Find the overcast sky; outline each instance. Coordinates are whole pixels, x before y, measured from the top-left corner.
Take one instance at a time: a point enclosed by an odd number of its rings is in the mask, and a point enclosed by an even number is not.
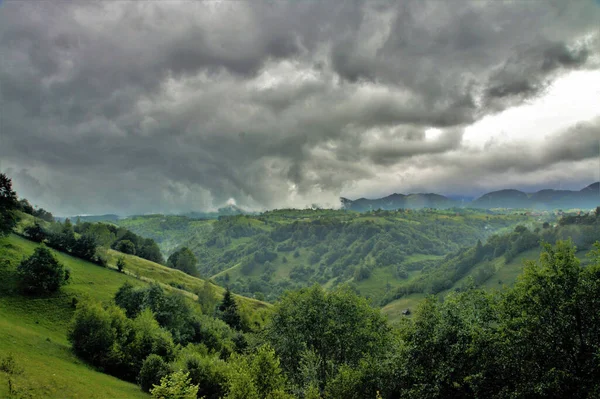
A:
[[[376,197],[394,193],[426,192],[473,195],[508,186],[532,191],[543,187],[580,189],[600,178],[600,5],[596,0],[482,1],[249,1],[89,1],[5,1],[0,4],[0,169],[9,174],[19,195],[58,214],[177,212],[214,209],[229,201],[253,209],[339,205],[339,197]]]

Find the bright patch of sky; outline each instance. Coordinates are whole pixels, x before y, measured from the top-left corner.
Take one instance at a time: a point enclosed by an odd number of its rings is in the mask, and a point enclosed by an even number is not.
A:
[[[495,143],[512,142],[519,142],[528,143],[539,142],[550,135],[567,128],[581,121],[589,120],[600,115],[600,71],[576,71],[557,79],[548,89],[544,95],[521,106],[510,108],[498,114],[488,116],[466,128],[463,138],[463,144],[468,147],[483,148],[490,140]]]

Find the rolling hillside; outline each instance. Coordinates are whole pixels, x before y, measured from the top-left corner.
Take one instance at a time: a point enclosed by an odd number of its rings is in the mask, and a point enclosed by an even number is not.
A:
[[[0,337],[0,360],[12,354],[23,372],[10,378],[15,397],[32,398],[144,398],[150,396],[141,392],[137,385],[128,383],[95,370],[76,357],[71,351],[66,335],[68,326],[74,311],[73,300],[79,303],[89,300],[106,302],[111,301],[116,291],[127,281],[136,286],[145,285],[149,282],[159,282],[166,290],[174,290],[184,293],[192,306],[198,306],[194,292],[200,292],[204,287],[204,281],[188,276],[181,272],[132,256],[126,256],[127,273],[119,273],[113,269],[118,253],[109,250],[109,267],[105,268],[53,250],[58,260],[71,270],[71,280],[58,295],[45,298],[24,297],[15,290],[15,268],[22,258],[31,255],[38,244],[34,243],[16,235],[0,238]],[[237,297],[241,309],[256,321],[262,317],[261,312],[269,306],[256,300]],[[8,374],[0,372],[0,398],[9,397]],[[214,287],[219,295],[223,288]]]
[[[181,243],[191,249],[198,257],[200,275],[211,278],[221,285],[229,285],[235,292],[274,302],[284,291],[319,284],[329,289],[347,283],[377,303],[388,293],[417,277],[421,268],[464,246],[470,246],[494,233],[521,223],[532,222],[529,216],[518,214],[496,214],[470,210],[454,211],[379,211],[368,213],[326,210],[281,210],[268,212],[258,216],[241,216],[225,218],[213,223],[211,231],[201,238],[193,238]]]

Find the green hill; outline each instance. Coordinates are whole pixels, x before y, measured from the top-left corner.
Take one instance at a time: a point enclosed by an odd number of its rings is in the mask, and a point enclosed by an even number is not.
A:
[[[38,245],[14,234],[0,239],[0,337],[0,360],[12,354],[24,372],[11,377],[11,385],[17,397],[36,398],[143,398],[149,396],[141,392],[138,386],[96,371],[74,355],[67,340],[67,329],[74,311],[73,301],[80,303],[87,300],[107,302],[112,300],[115,293],[126,281],[136,286],[145,285],[150,282],[158,282],[168,289],[185,293],[192,303],[198,306],[194,292],[204,287],[204,281],[174,270],[134,256],[125,256],[128,273],[120,273],[113,269],[116,260],[120,253],[109,251],[109,267],[105,268],[53,250],[57,259],[72,271],[70,283],[63,287],[59,295],[43,298],[25,297],[16,291],[15,270],[20,261],[33,253]],[[261,318],[260,309],[266,309],[268,305],[258,301],[237,296],[242,311],[254,318]],[[9,397],[9,374],[0,372],[0,397]],[[215,286],[216,293],[220,295],[224,289]]]
[[[13,377],[13,388],[21,397],[70,398],[142,398],[150,396],[142,393],[137,385],[128,383],[94,370],[85,364],[72,353],[67,338],[67,327],[74,310],[71,304],[74,297],[81,302],[88,298],[100,301],[109,301],[120,286],[127,280],[136,285],[140,283],[137,279],[91,264],[61,253],[53,251],[58,259],[67,267],[71,269],[72,277],[71,283],[64,287],[60,295],[48,298],[33,298],[25,297],[15,292],[14,270],[21,259],[32,254],[37,245],[16,235],[0,238],[0,278],[3,282],[0,286],[0,357],[4,358],[12,353],[24,373]],[[0,397],[9,397],[8,375],[0,372]]]
[[[220,285],[230,286],[233,291],[247,296],[274,301],[285,291],[309,286],[316,283],[330,289],[342,284],[351,284],[362,294],[378,304],[387,294],[417,277],[423,267],[462,247],[474,245],[479,240],[484,240],[492,234],[511,228],[518,223],[534,223],[533,218],[523,214],[507,214],[468,209],[377,211],[364,213],[318,209],[314,210],[276,210],[257,215],[244,215],[208,221],[171,216],[151,215],[122,220],[118,222],[137,234],[155,239],[166,256],[171,248],[184,245],[190,248],[196,255],[201,276],[213,279]]]

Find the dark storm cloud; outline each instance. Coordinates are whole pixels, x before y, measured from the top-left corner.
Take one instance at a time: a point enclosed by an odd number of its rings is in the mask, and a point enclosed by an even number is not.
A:
[[[218,206],[231,197],[248,207],[301,206],[314,203],[334,205],[343,190],[385,190],[385,176],[391,175],[390,186],[400,181],[407,187],[417,187],[413,181],[429,182],[433,191],[440,180],[457,182],[475,168],[495,173],[542,170],[560,162],[580,162],[590,158],[589,141],[595,131],[589,126],[570,132],[581,140],[556,139],[561,145],[542,144],[543,151],[523,161],[516,150],[508,157],[499,152],[490,155],[463,147],[463,128],[486,115],[514,106],[541,93],[558,75],[577,69],[597,69],[600,52],[597,25],[600,9],[591,2],[432,2],[170,2],[8,2],[0,7],[0,109],[2,113],[0,143],[1,168],[11,171],[19,192],[60,213],[180,211]],[[426,177],[433,164],[447,165],[457,176]],[[440,128],[439,138],[425,135],[429,128]],[[413,169],[422,168],[424,178]]]

